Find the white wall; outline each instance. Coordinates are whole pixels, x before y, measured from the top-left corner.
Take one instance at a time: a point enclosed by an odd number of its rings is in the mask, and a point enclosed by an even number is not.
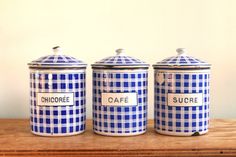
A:
[[[32,60],[51,53],[51,46],[60,45],[64,49],[66,54],[70,55],[83,60],[90,64],[100,59],[114,54],[115,48],[125,48],[128,54],[146,61],[151,64],[162,59],[176,54],[175,49],[179,47],[184,47],[188,49],[190,55],[203,59],[213,64],[211,80],[211,116],[215,118],[236,118],[236,87],[235,83],[236,79],[236,0],[82,0],[0,0],[0,69],[1,73],[0,82],[0,118],[25,118],[29,116],[29,83],[27,63]],[[91,67],[88,65],[87,76],[87,115],[91,119]],[[149,118],[153,118],[153,70],[151,67],[149,81]]]

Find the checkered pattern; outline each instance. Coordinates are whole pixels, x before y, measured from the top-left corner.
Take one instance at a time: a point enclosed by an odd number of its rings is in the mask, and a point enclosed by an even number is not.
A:
[[[198,132],[200,133],[208,130],[209,118],[209,72],[182,73],[166,72],[164,73],[159,73],[160,75],[164,74],[164,82],[159,83],[155,80],[155,111],[154,115],[155,121],[155,126],[156,130],[164,131],[172,133],[179,133],[186,134]],[[167,93],[203,93],[203,105],[199,106],[186,106],[188,107],[178,106],[176,107],[167,105]],[[155,77],[159,71],[155,70]]]
[[[170,57],[161,61],[162,62],[157,62],[155,65],[155,66],[170,65],[170,66],[173,65],[191,66],[197,65],[201,66],[205,66],[209,65],[209,64],[205,62],[190,56],[182,55],[178,55],[176,56]]]
[[[76,58],[64,55],[47,55],[49,56],[45,56],[31,62],[29,65],[33,65],[50,66],[58,66],[75,65],[81,65],[79,66],[83,65],[86,66],[86,65],[83,61],[75,59]]]
[[[97,62],[93,65],[147,65],[147,66],[149,65],[144,62],[138,59],[128,56],[124,56],[116,55],[117,56],[113,56],[105,58],[100,61]]]
[[[113,70],[99,70],[95,69],[93,72],[93,125],[94,131],[107,134],[121,134],[119,135],[126,134],[134,134],[141,133],[146,131],[147,121],[147,95],[148,79],[148,75],[147,70],[124,70],[126,71],[118,70],[119,71]],[[138,106],[109,106],[101,105],[101,92],[117,93],[137,93],[137,98]]]
[[[61,135],[74,134],[78,132],[81,132],[85,130],[86,111],[85,80],[85,70],[72,70],[68,72],[62,72],[64,73],[54,71],[50,72],[44,71],[31,70],[30,75],[30,105],[31,116],[30,119],[32,132],[42,135]],[[74,93],[74,105],[70,106],[41,106],[37,105],[37,92],[50,92],[54,93],[58,92],[69,93]]]

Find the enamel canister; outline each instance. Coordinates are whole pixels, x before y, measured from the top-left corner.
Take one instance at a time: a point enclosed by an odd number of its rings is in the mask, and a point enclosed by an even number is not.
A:
[[[29,63],[30,75],[30,120],[31,130],[33,134],[44,136],[66,136],[78,134],[84,132],[85,128],[86,112],[85,80],[86,76],[86,64],[81,61],[69,56],[63,55],[59,46],[53,48],[54,54],[42,57]]]
[[[186,55],[184,48],[177,49],[178,55],[165,59],[153,65],[154,69],[154,88],[155,100],[154,98],[155,108],[154,114],[155,124],[155,128],[158,133],[169,135],[180,136],[192,136],[204,134],[208,132],[209,118],[209,91],[210,69],[211,65],[210,64],[190,56]]]
[[[95,133],[103,135],[112,136],[129,136],[141,134],[145,133],[147,129],[147,109],[148,101],[147,103],[148,85],[148,69],[149,65],[142,61],[138,59],[125,55],[124,50],[122,49],[118,49],[115,56],[108,57],[101,60],[92,65],[93,71],[93,129]]]

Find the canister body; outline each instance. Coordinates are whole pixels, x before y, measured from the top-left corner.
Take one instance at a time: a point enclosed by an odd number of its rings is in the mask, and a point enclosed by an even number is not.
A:
[[[86,75],[84,69],[63,70],[35,69],[30,69],[30,117],[31,131],[35,134],[45,136],[64,136],[73,135],[81,133],[85,130],[86,110],[86,106],[85,79]]]
[[[191,136],[204,134],[208,131],[209,117],[209,84],[210,74],[208,69],[184,70],[173,69],[167,70],[163,69],[155,69],[155,77],[154,81],[155,87],[155,109],[154,114],[155,124],[155,128],[158,133],[170,135],[183,136]]]
[[[128,69],[124,70],[112,69],[93,69],[93,126],[94,132],[104,135],[113,136],[128,136],[141,134],[145,132],[147,128],[147,111],[148,73],[146,69]]]

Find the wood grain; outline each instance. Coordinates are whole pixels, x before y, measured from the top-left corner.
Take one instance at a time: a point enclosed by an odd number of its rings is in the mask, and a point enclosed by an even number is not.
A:
[[[75,156],[114,156],[112,157],[121,156],[195,156],[236,156],[236,120],[227,120],[217,119],[211,120],[209,133],[203,136],[187,137],[177,137],[160,135],[155,132],[153,128],[153,120],[149,120],[148,132],[142,135],[130,137],[108,137],[94,134],[92,131],[92,120],[87,120],[87,128],[86,132],[80,135],[67,137],[42,137],[31,134],[29,127],[29,120],[0,119],[0,156]]]

